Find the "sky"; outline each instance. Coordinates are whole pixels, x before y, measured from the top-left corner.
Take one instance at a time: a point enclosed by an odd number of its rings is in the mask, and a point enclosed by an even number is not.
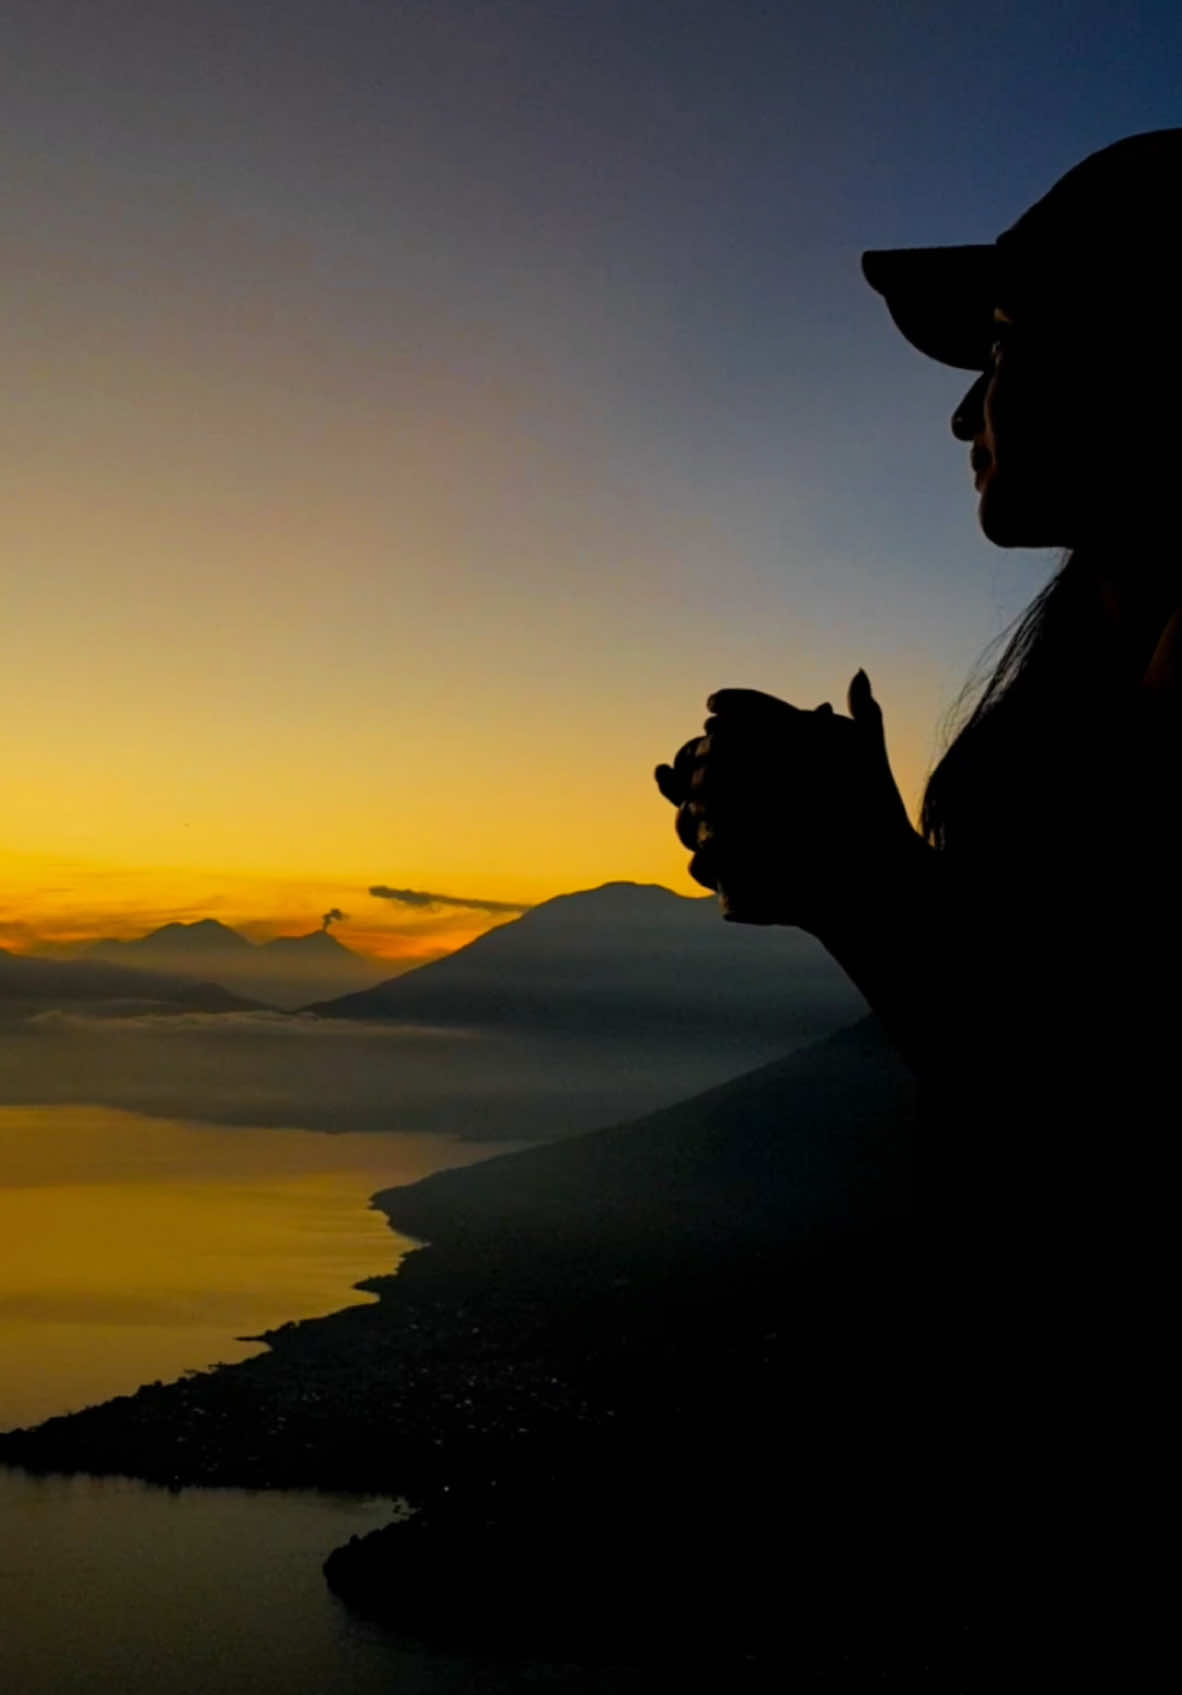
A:
[[[1075,161],[1123,135],[1182,122],[1182,12],[1173,4],[832,0],[822,8],[732,0],[154,0],[8,0],[0,75],[4,362],[0,510],[7,589],[1,744],[0,945],[31,949],[211,914],[261,936],[313,929],[336,906],[341,941],[411,964],[505,919],[498,906],[406,905],[368,894],[377,885],[510,906],[623,877],[696,893],[650,772],[699,728],[710,691],[739,684],[842,710],[849,677],[863,665],[883,706],[895,771],[913,813],[955,699],[980,654],[1047,579],[1054,553],[996,550],[979,535],[966,448],[948,428],[969,376],[928,361],[904,343],[859,272],[862,249],[990,240]]]

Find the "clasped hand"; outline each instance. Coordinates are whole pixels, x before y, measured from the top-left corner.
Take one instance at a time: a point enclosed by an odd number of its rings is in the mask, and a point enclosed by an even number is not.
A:
[[[719,893],[724,915],[733,921],[801,926],[823,937],[869,892],[891,861],[919,844],[890,769],[881,712],[864,671],[857,672],[848,689],[848,717],[835,714],[828,703],[808,712],[757,690],[727,689],[710,696],[704,734],[684,743],[671,764],[658,766],[654,775],[661,793],[677,808],[677,836],[691,854],[689,872],[700,884]]]

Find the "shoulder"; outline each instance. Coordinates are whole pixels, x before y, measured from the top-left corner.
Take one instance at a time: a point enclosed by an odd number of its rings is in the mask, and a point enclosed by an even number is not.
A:
[[[1142,690],[1152,701],[1182,709],[1182,603],[1168,618],[1161,632],[1142,680]]]
[[[1178,781],[1182,760],[1182,604],[1166,619],[1137,692],[1132,740],[1125,742],[1120,754],[1131,805],[1129,815],[1138,821],[1137,839],[1141,856],[1156,863],[1159,873],[1174,878],[1177,855],[1182,849],[1182,784]],[[1160,888],[1160,882],[1149,877],[1146,888]]]

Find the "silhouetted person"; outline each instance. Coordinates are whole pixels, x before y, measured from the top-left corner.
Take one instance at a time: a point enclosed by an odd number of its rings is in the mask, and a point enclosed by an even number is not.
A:
[[[1033,1626],[1036,1658],[1011,1666],[992,1687],[1053,1686],[1056,1660],[1103,1667],[1110,1688],[1147,1686],[1130,1667],[1160,1616],[1165,1584],[1155,1542],[1172,1493],[1176,1084],[1182,835],[1182,561],[1175,504],[1182,473],[1182,307],[1176,226],[1182,195],[1182,129],[1132,136],[1083,160],[991,245],[866,252],[862,269],[908,340],[927,356],[979,374],[953,413],[952,432],[970,447],[983,533],[1000,547],[1066,548],[1060,570],[1023,615],[984,689],[927,783],[918,831],[912,827],[889,768],[881,712],[863,671],[850,682],[847,717],[735,688],[710,696],[705,730],[656,773],[699,882],[718,892],[730,920],[803,926],[823,942],[861,989],[918,1078],[922,1106],[919,1327],[928,1371],[915,1388],[929,1503],[943,1490],[956,1539],[945,1552],[985,1594],[985,1632],[995,1652]]]

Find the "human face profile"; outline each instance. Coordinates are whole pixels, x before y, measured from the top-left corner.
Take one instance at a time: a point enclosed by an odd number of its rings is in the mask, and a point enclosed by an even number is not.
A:
[[[1077,546],[1077,533],[1084,506],[1082,446],[1075,433],[1082,425],[1081,396],[1073,402],[1072,391],[1078,380],[1078,368],[1065,358],[1055,337],[1033,335],[1000,306],[994,313],[994,336],[988,366],[965,395],[952,417],[952,430],[957,439],[971,444],[970,467],[979,498],[978,519],[987,538],[1002,547]]]

